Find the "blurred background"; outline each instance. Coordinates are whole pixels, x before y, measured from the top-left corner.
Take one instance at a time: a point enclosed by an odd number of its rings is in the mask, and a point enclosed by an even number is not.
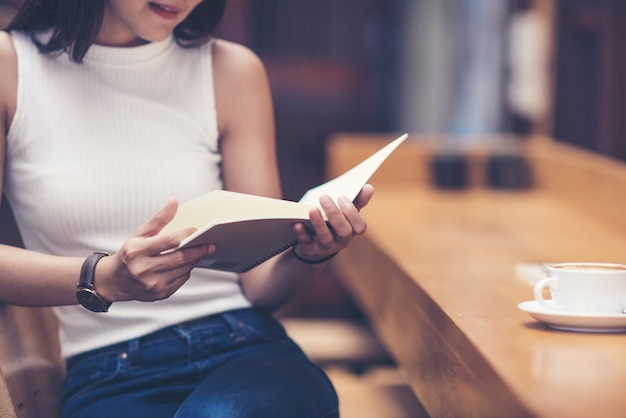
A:
[[[623,120],[619,113],[624,99],[624,54],[620,47],[625,32],[626,2],[615,0],[325,0],[308,1],[270,0],[232,0],[219,35],[247,45],[259,54],[267,66],[275,100],[280,156],[286,198],[296,199],[310,186],[322,181],[324,141],[335,131],[373,131],[377,132],[446,133],[462,141],[474,135],[511,133],[523,140],[527,134],[538,132],[626,160],[626,141],[619,141]]]
[[[230,0],[218,36],[247,45],[261,57],[267,68],[275,105],[279,159],[285,199],[297,200],[309,188],[324,181],[324,155],[326,142],[336,132],[384,132],[441,135],[451,147],[489,135],[507,141],[526,141],[534,134],[541,134],[626,162],[625,119],[622,115],[626,98],[626,53],[620,41],[626,40],[626,2],[619,0]],[[394,365],[370,333],[359,311],[329,272],[305,295],[295,301],[280,314],[287,319],[329,320],[322,331],[309,327],[302,338],[317,340],[319,335],[332,336],[331,341],[351,338],[359,344],[362,359],[351,364],[361,379],[369,364]],[[390,405],[409,405],[386,416],[425,416],[409,394],[387,398]],[[22,0],[0,0],[0,28],[5,26]],[[383,374],[400,387],[399,378]],[[332,328],[355,323],[357,328]],[[310,326],[321,323],[301,322]]]

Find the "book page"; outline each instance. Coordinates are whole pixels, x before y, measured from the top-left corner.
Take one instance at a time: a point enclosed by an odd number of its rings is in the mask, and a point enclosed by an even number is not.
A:
[[[313,206],[296,202],[222,190],[216,190],[181,204],[173,220],[161,232],[166,232],[188,227],[195,227],[201,231],[217,223],[231,222],[239,220],[271,218],[297,218],[308,219],[308,212]]]
[[[403,142],[408,138],[408,134],[404,134],[399,137],[359,164],[343,174],[329,181],[307,191],[302,197],[299,202],[311,205],[319,206],[319,200],[322,195],[328,195],[336,202],[339,196],[344,196],[353,201],[370,178],[390,154]]]

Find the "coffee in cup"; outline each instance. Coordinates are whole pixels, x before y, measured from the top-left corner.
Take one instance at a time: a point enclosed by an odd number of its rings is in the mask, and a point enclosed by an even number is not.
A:
[[[547,265],[548,277],[541,280],[534,287],[535,298],[542,307],[552,310],[586,314],[623,314],[626,310],[626,265],[609,263],[575,262]],[[543,296],[543,290],[545,286],[549,288],[553,303],[548,303]]]

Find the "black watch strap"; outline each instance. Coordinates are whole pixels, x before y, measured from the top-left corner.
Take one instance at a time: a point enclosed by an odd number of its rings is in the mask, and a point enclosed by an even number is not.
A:
[[[87,257],[83,263],[81,269],[79,281],[77,285],[77,298],[81,305],[93,312],[107,312],[110,305],[112,304],[96,293],[94,286],[95,270],[97,263],[104,257],[110,255],[105,252],[95,252]]]

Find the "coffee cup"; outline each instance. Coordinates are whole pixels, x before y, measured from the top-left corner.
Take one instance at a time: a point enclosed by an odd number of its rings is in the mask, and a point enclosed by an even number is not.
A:
[[[626,265],[609,263],[575,262],[551,264],[547,266],[548,277],[541,280],[534,286],[534,295],[537,302],[544,308],[551,310],[588,314],[624,314],[626,310]],[[543,292],[545,287],[549,288],[552,299],[552,303],[544,299]]]

